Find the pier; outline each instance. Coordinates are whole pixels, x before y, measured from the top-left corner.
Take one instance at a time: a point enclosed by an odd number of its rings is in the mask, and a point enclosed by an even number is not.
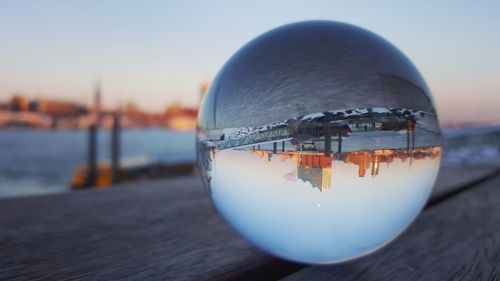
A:
[[[315,148],[314,150],[322,152],[325,157],[329,157],[334,153],[343,153],[342,146],[345,137],[349,137],[350,129],[343,127],[331,127],[325,126],[323,130],[323,135],[317,134],[312,140],[304,141],[305,140],[297,141],[300,138],[304,139],[304,137],[298,136],[293,134],[283,135],[283,138],[267,139],[260,137],[256,137],[257,141],[254,143],[250,141],[254,136],[246,138],[243,140],[233,140],[225,142],[218,147],[222,149],[242,149],[251,145],[252,151],[261,150],[261,145],[272,143],[272,148],[271,152],[274,154],[278,154],[278,147],[281,146],[281,152],[285,152],[286,143],[287,141],[300,143],[296,146],[297,151],[302,150],[302,145],[309,143],[322,143],[324,148],[320,149]],[[411,129],[407,129],[406,133],[407,137],[407,153],[410,153],[415,147],[415,127]],[[337,142],[336,150],[332,150],[332,142]],[[236,144],[233,146],[230,144]]]
[[[285,142],[290,141],[293,143],[302,143],[306,142],[323,143],[322,151],[326,157],[331,156],[332,152],[342,153],[342,145],[344,138],[348,138],[351,133],[360,132],[405,130],[407,137],[407,148],[408,152],[415,147],[415,138],[416,120],[409,118],[397,119],[401,116],[382,116],[374,120],[366,117],[362,117],[348,121],[342,120],[337,122],[321,121],[308,121],[292,122],[292,125],[282,125],[275,127],[271,127],[267,126],[263,129],[235,137],[227,138],[223,136],[220,141],[215,141],[219,150],[230,149],[238,149],[250,147],[255,151],[255,146],[259,151],[261,145],[271,143],[273,155],[278,152],[278,144],[281,143],[281,150],[285,152]],[[332,148],[332,142],[337,142],[336,147]],[[376,127],[374,123],[378,123],[380,127]]]
[[[250,146],[255,150],[255,145],[259,151],[261,144],[272,143],[273,148],[272,151],[275,155],[278,150],[278,143],[281,143],[281,150],[285,152],[285,142],[295,139],[303,139],[302,132],[297,133],[288,128],[279,128],[248,135],[238,139],[232,139],[226,140],[219,144],[219,149],[235,149]],[[309,138],[314,137],[323,142],[325,147],[324,152],[325,156],[330,156],[332,152],[331,146],[331,142],[334,141],[338,142],[337,152],[342,152],[342,139],[344,135],[348,136],[346,132],[349,132],[348,128],[331,126],[325,125],[320,135],[316,129],[316,135],[309,135]],[[337,138],[332,138],[333,133]]]

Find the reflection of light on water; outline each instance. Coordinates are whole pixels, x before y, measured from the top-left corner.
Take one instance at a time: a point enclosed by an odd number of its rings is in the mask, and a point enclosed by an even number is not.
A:
[[[331,161],[328,192],[323,192],[310,181],[301,179],[298,170],[301,166],[300,156],[289,155],[284,157],[270,153],[235,150],[224,150],[216,152],[212,174],[212,197],[216,206],[227,220],[242,234],[258,246],[276,254],[281,254],[296,260],[327,261],[338,261],[348,257],[359,255],[379,246],[394,237],[418,214],[431,190],[439,162],[439,153],[433,158],[424,156],[414,157],[411,162],[396,153],[390,154],[387,150],[384,155],[394,155],[390,163],[387,158],[375,157],[372,166],[376,172],[370,176],[359,177],[359,166],[347,157]],[[321,174],[315,174],[319,179],[324,180]],[[385,160],[390,165],[379,165]],[[322,164],[317,161],[311,164]]]

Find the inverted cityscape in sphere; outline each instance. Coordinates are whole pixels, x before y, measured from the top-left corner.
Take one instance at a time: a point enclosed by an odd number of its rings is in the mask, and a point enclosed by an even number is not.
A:
[[[432,189],[439,167],[441,155],[441,135],[430,91],[420,73],[404,54],[386,40],[366,30],[343,23],[324,21],[310,21],[287,25],[270,31],[252,40],[231,57],[214,79],[202,103],[198,119],[197,140],[198,164],[215,206],[228,223],[239,233],[258,247],[281,258],[308,263],[333,263],[348,260],[374,251],[393,239],[406,228],[422,209]]]

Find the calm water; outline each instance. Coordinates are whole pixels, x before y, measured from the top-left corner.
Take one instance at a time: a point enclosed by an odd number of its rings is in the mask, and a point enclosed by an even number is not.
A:
[[[0,197],[19,195],[57,192],[68,190],[72,175],[77,168],[86,162],[87,144],[87,131],[5,131],[0,133]],[[139,129],[137,130],[125,130],[122,135],[122,151],[123,159],[141,160],[148,159],[156,161],[168,162],[195,161],[195,139],[194,132],[179,132],[160,129]],[[99,160],[104,161],[110,159],[110,133],[106,130],[101,130],[98,135]]]

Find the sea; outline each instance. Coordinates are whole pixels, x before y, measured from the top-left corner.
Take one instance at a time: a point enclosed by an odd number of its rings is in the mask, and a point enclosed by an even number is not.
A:
[[[86,130],[63,131],[16,130],[0,131],[0,197],[53,193],[69,191],[71,180],[76,170],[87,162],[87,146],[88,134]],[[194,131],[183,132],[163,129],[128,129],[121,132],[121,150],[122,160],[126,163],[162,162],[167,163],[194,162],[196,157],[195,152],[195,135]],[[110,130],[100,130],[97,137],[98,157],[100,162],[110,161]]]

